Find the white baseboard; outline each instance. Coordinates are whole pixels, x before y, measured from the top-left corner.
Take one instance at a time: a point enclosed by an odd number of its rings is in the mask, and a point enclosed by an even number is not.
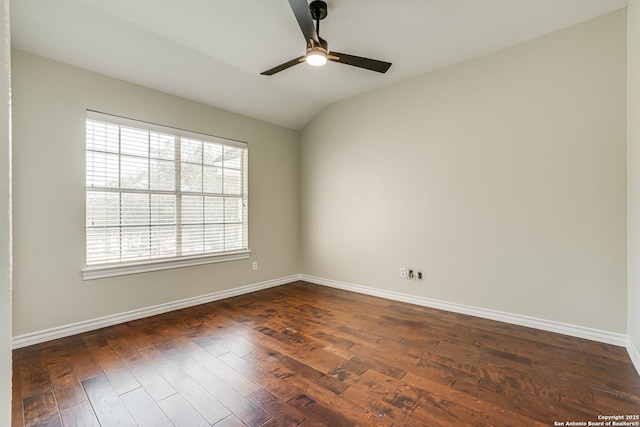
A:
[[[630,357],[633,363],[638,374],[640,375],[640,353],[638,349],[634,344],[631,339],[632,338],[629,338],[627,344],[627,350]]]
[[[11,348],[15,349],[77,334],[90,331],[117,324],[152,316],[172,311],[253,292],[260,290],[278,286],[300,280],[299,274],[268,281],[204,295],[149,307],[89,320],[13,337]]]
[[[624,347],[628,345],[627,335],[605,331],[526,316],[453,303],[374,288],[305,275],[301,275],[301,280],[312,283],[383,298],[469,315],[513,324],[543,330]],[[638,363],[634,362],[638,368]]]
[[[640,352],[626,335],[509,313],[463,305],[358,285],[306,275],[293,275],[290,276],[232,289],[135,310],[44,330],[13,337],[11,348],[15,349],[102,328],[109,326],[194,306],[282,285],[301,280],[311,283],[388,299],[509,323],[596,341],[619,346],[626,347],[636,368],[640,374]]]

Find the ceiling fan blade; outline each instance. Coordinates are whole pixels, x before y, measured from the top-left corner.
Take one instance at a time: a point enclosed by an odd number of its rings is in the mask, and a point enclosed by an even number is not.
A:
[[[310,45],[310,40],[314,40],[315,44],[320,44],[318,35],[314,25],[309,6],[306,0],[289,0],[290,5],[298,23],[305,38],[307,45]]]
[[[269,76],[289,68],[302,62],[304,62],[306,56],[302,56],[279,65],[271,69],[265,71],[260,74]]]
[[[332,61],[354,66],[381,73],[385,73],[389,69],[392,64],[388,62],[381,61],[357,56],[331,51],[328,59]]]

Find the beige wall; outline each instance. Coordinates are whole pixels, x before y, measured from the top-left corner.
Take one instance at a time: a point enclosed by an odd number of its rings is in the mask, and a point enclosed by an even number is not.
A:
[[[10,151],[11,142],[10,121],[11,108],[10,101],[10,82],[11,70],[9,20],[9,0],[0,0],[0,163],[0,425],[10,426],[11,422],[11,325],[12,321],[11,306],[11,222],[10,197],[11,192]]]
[[[302,269],[304,274],[358,285],[626,334],[626,95],[625,10],[620,11],[519,45],[335,104],[314,118],[303,130],[300,162]],[[399,278],[399,267],[411,267],[425,273],[422,283]]]
[[[299,272],[298,243],[297,132],[130,84],[19,51],[13,51],[14,195],[14,336],[211,293],[289,276]],[[82,281],[81,270],[84,265],[84,131],[85,108],[249,142],[250,228],[249,241],[252,259],[89,281]],[[259,271],[251,271],[251,261],[259,261]]]
[[[631,0],[628,7],[627,49],[628,55],[627,63],[628,91],[627,105],[628,131],[628,201],[629,205],[628,214],[628,272],[629,278],[628,301],[628,332],[630,340],[636,350],[640,352],[640,118],[640,0]],[[640,373],[640,360],[636,360],[636,366]]]

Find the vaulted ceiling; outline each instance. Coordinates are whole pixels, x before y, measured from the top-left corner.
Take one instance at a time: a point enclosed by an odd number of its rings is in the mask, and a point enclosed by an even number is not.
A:
[[[393,66],[385,75],[332,62],[318,69],[303,63],[273,76],[259,75],[262,71],[304,54],[305,41],[287,0],[12,0],[11,5],[12,44],[16,48],[103,74],[293,129],[299,129],[327,105],[358,94],[521,42],[595,17],[626,6],[627,0],[328,0],[328,17],[321,22],[321,34],[332,50],[392,62]]]

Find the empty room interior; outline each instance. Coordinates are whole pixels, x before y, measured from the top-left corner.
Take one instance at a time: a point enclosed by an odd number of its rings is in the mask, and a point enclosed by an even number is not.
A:
[[[0,425],[25,426],[479,426],[640,425],[640,0],[346,0],[196,1],[0,0],[2,54],[0,106]]]

